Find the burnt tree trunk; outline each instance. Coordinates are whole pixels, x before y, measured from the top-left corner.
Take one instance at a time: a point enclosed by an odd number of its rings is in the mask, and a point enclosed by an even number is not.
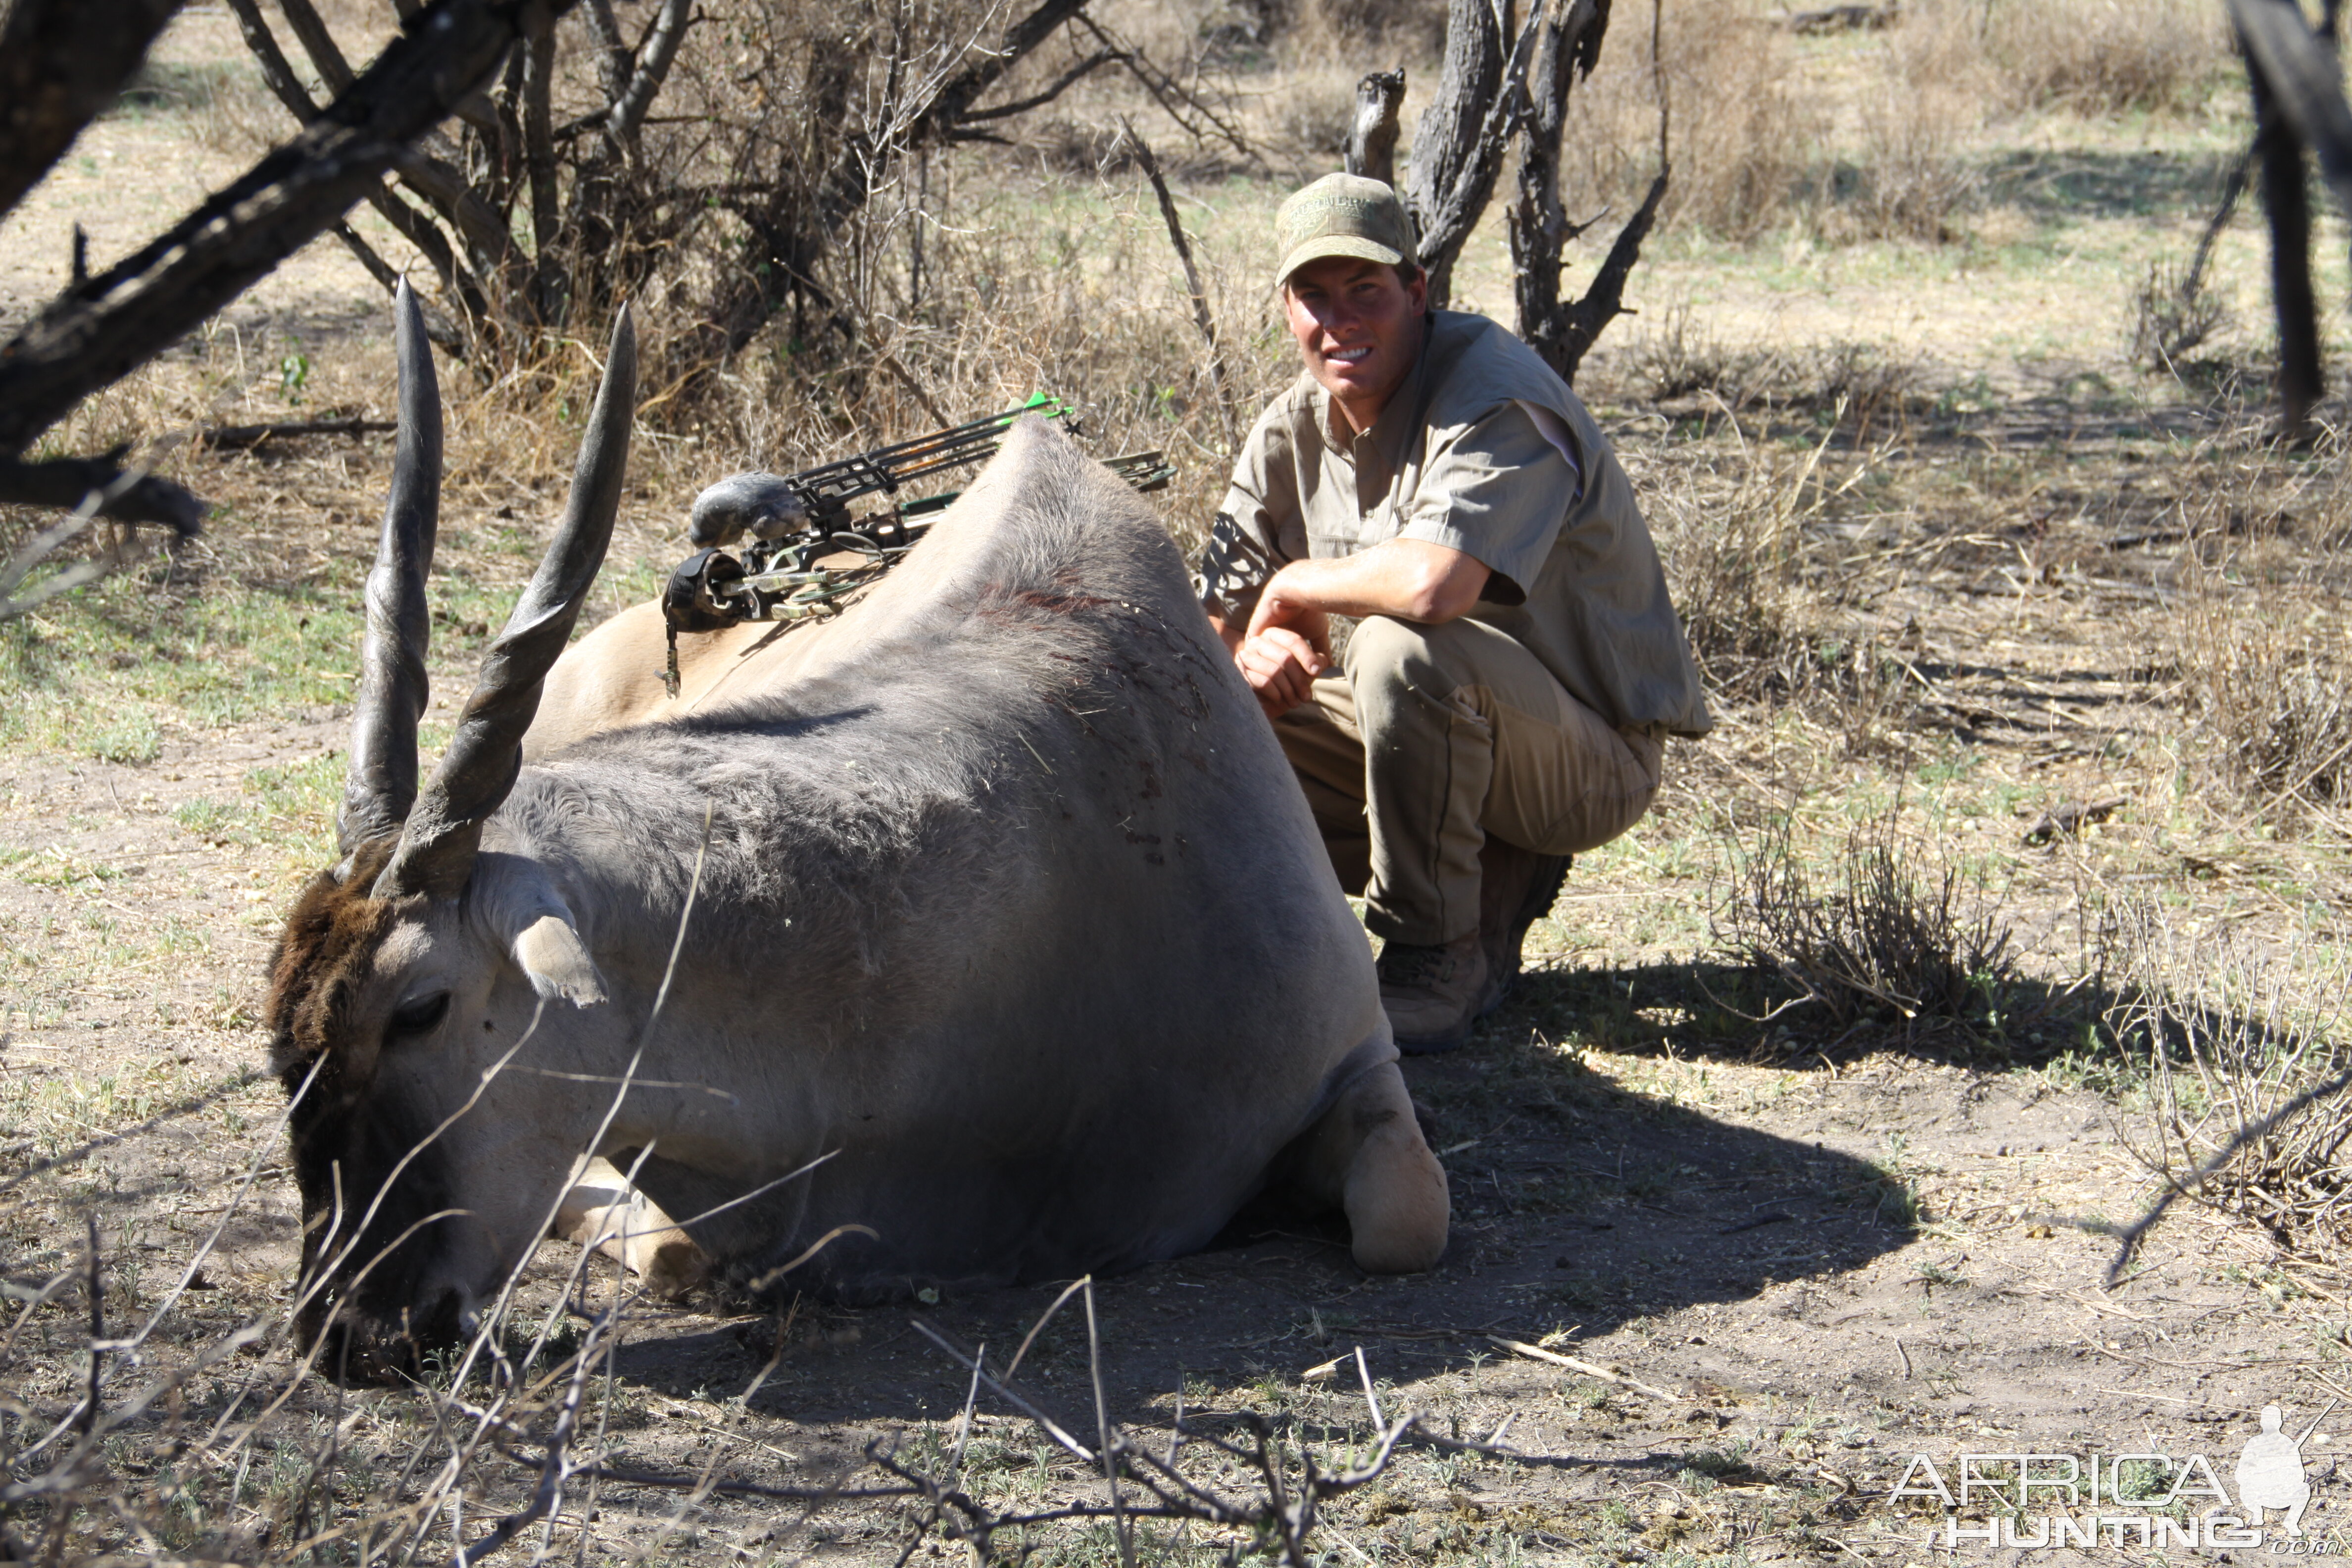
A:
[[[1399,115],[1406,87],[1406,72],[1402,67],[1394,71],[1368,73],[1358,81],[1355,109],[1344,153],[1344,167],[1348,173],[1375,179],[1393,187],[1396,184],[1395,150],[1400,132]]]
[[[2249,58],[2249,75],[2258,127],[2255,145],[2259,170],[2259,188],[2270,231],[2272,283],[2280,348],[2276,386],[2284,426],[2299,432],[2326,391],[2310,252],[2311,224],[2303,145],[2281,112],[2257,63]]]
[[[17,0],[0,24],[0,214],[10,210],[41,179],[89,121],[115,99],[144,58],[148,47],[184,0],[131,0],[106,6],[85,0]]]
[[[2296,0],[2230,0],[2229,10],[2245,57],[2257,117],[2261,188],[2271,228],[2273,295],[2281,342],[2279,389],[2284,423],[2290,431],[2301,431],[2324,389],[2315,302],[2310,268],[2311,228],[2304,148],[2312,148],[2339,207],[2352,214],[2352,105],[2347,105],[2334,42],[2337,5],[2329,0],[2322,30],[2313,29]]]
[[[1405,198],[1417,232],[1420,259],[1428,275],[1430,305],[1440,309],[1449,301],[1451,271],[1454,259],[1493,193],[1499,169],[1502,137],[1493,134],[1498,117],[1507,128],[1511,116],[1506,102],[1507,40],[1512,8],[1481,0],[1450,0],[1444,53],[1438,83],[1418,122]]]
[[[1574,83],[1590,76],[1607,27],[1608,0],[1570,0],[1543,19],[1528,68],[1528,111],[1521,139],[1517,195],[1508,220],[1518,332],[1563,379],[1572,384],[1584,354],[1612,319],[1625,312],[1622,294],[1667,188],[1668,172],[1663,163],[1640,207],[1624,225],[1588,291],[1573,301],[1561,299],[1561,250],[1587,226],[1570,222],[1559,186],[1568,102]]]

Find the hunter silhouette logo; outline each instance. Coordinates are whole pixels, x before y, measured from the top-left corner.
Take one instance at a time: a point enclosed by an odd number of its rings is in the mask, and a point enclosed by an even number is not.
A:
[[[2315,1419],[2300,1437],[2290,1439],[2282,1430],[2283,1414],[2278,1405],[2265,1405],[2261,1414],[2261,1434],[2249,1441],[2235,1469],[2241,1502],[2250,1527],[2260,1529],[2266,1509],[2284,1510],[2284,1531],[2290,1536],[2301,1535],[2300,1519],[2312,1493],[2305,1470],[2301,1449],[2319,1424]]]
[[[2235,1499],[2203,1453],[2168,1454],[2154,1447],[2116,1454],[1961,1453],[1948,1479],[1929,1455],[1915,1454],[1887,1500],[1932,1501],[1943,1514],[1925,1543],[1949,1551],[1968,1542],[2000,1550],[2113,1547],[2199,1552],[2262,1547],[2275,1554],[2326,1556],[2352,1554],[2343,1540],[2306,1534],[2302,1520],[2314,1497],[2303,1451],[2337,1405],[2332,1402],[2295,1436],[2288,1435],[2281,1405],[2266,1405],[2259,1414],[2259,1431],[2246,1441],[2234,1468]]]

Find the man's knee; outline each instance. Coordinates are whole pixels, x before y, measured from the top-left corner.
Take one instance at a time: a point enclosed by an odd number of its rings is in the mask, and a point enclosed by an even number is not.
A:
[[[1369,711],[1409,692],[1442,705],[1469,677],[1469,662],[1459,647],[1470,635],[1464,621],[1427,626],[1382,616],[1365,617],[1352,631],[1344,658],[1344,668],[1356,699],[1360,725],[1370,717]]]

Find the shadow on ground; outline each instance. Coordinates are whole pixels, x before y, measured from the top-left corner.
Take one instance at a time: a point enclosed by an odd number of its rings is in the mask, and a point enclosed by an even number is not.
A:
[[[1743,1300],[1779,1282],[1851,1270],[1910,1241],[1916,1226],[1909,1192],[1896,1175],[1866,1160],[1732,1123],[1619,1085],[1525,1026],[1525,1008],[1513,1008],[1457,1054],[1407,1061],[1407,1077],[1453,1182],[1454,1238],[1441,1267],[1426,1276],[1367,1277],[1350,1262],[1343,1225],[1262,1204],[1244,1212],[1208,1251],[1100,1283],[1097,1311],[1111,1409],[1137,1415],[1191,1384],[1227,1388],[1270,1378],[1293,1387],[1300,1372],[1362,1344],[1377,1378],[1402,1381],[1507,1355],[1488,1336],[1530,1341],[1565,1328],[1581,1338],[1702,1303]],[[809,1423],[936,1415],[961,1405],[967,1375],[912,1326],[918,1314],[963,1346],[985,1342],[998,1365],[1058,1291],[1043,1285],[859,1311],[791,1304],[793,1352],[751,1400],[752,1408]],[[755,1376],[777,1330],[751,1306],[733,1323],[642,1338],[622,1358],[622,1375],[670,1395],[740,1391]],[[1074,1306],[1040,1334],[1022,1375],[1035,1397],[1087,1429],[1092,1422],[1085,1318]]]

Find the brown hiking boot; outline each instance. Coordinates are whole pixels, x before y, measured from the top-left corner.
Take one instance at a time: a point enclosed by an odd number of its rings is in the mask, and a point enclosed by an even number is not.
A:
[[[1478,1010],[1481,1017],[1499,1007],[1521,971],[1521,944],[1534,921],[1547,914],[1557,899],[1573,857],[1539,855],[1489,836],[1481,850],[1481,934],[1486,970],[1486,991]]]
[[[1378,962],[1381,998],[1399,1049],[1408,1055],[1435,1054],[1454,1049],[1468,1037],[1485,999],[1486,982],[1485,950],[1481,938],[1475,932],[1441,947],[1387,942]]]

